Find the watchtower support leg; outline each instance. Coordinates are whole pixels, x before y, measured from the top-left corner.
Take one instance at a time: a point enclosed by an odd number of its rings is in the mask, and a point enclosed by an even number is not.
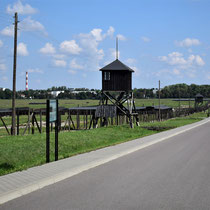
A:
[[[133,96],[133,92],[119,92],[121,93],[117,96],[119,97],[114,97],[114,96],[110,94],[111,93],[107,91],[107,92],[102,91],[101,94],[102,98],[101,99],[100,104],[104,105],[104,101],[107,106],[108,100],[113,104],[113,105],[117,107],[118,110],[126,116],[129,121],[131,128],[133,128],[133,121],[132,116],[134,116],[136,120],[136,125],[139,126],[139,118],[137,113]],[[103,123],[105,126],[106,122],[106,119],[103,119]],[[127,107],[124,106],[124,104],[127,100]]]

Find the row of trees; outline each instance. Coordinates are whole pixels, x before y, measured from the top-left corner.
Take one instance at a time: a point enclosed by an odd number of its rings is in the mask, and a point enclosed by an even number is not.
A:
[[[36,90],[30,89],[26,91],[17,91],[16,94],[16,98],[19,99],[25,99],[23,98],[30,99],[44,99],[51,98],[53,97],[52,92],[53,91],[60,91],[60,92],[57,97],[57,98],[62,99],[99,99],[100,97],[100,90],[96,90],[92,89],[90,90],[86,88],[74,88],[76,89],[71,88],[67,88],[64,86],[60,87],[53,87],[46,90]],[[12,91],[9,89],[4,89],[0,88],[0,99],[11,99],[12,97]]]
[[[68,88],[64,86],[61,87],[53,87],[46,90],[33,90],[31,89],[27,91],[17,91],[16,96],[16,98],[26,98],[41,99],[52,98],[52,96],[51,92],[54,91],[62,91],[58,94],[57,98],[62,99],[100,99],[100,90],[92,89],[90,90],[86,88]],[[197,85],[193,84],[189,85],[185,84],[177,84],[173,85],[165,86],[165,87],[161,89],[161,98],[194,98],[196,94],[200,93],[201,94],[206,98],[210,98],[210,85]],[[158,90],[153,88],[149,89],[143,88],[139,88],[141,89],[134,88],[133,92],[134,94],[134,98],[154,98],[158,97]],[[12,97],[12,91],[9,89],[0,89],[0,99],[11,99]]]
[[[57,98],[60,99],[84,99],[82,100],[87,99],[100,99],[100,91],[98,90],[93,91],[95,92],[87,91],[76,93],[72,93],[72,91],[64,91],[64,92],[59,94]]]
[[[164,98],[194,98],[196,94],[200,93],[202,95],[207,98],[210,98],[210,85],[197,85],[193,84],[189,85],[183,84],[175,84],[177,85],[172,85],[164,87],[161,91],[161,97]]]

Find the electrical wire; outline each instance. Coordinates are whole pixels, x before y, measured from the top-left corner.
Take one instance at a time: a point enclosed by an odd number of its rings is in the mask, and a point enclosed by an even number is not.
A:
[[[0,12],[0,18],[2,21],[11,23],[14,22],[11,16],[7,15],[4,14]]]

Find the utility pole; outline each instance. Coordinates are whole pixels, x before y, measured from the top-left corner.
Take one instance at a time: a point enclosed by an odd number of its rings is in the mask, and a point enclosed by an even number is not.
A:
[[[18,21],[18,15],[16,11],[14,18],[15,18],[14,29],[14,52],[13,69],[13,86],[12,103],[12,125],[11,134],[14,135],[16,134],[16,112],[15,107],[16,91],[16,68],[17,52],[17,31],[18,27],[17,29]]]
[[[180,83],[178,87],[179,87],[178,91],[179,89],[178,94],[179,92],[179,115],[180,117],[181,106],[180,102],[181,104],[180,97]]]
[[[160,79],[159,81],[159,122],[161,118],[160,115]]]

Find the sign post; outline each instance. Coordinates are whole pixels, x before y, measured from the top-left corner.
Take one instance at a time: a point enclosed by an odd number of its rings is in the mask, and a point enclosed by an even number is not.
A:
[[[58,115],[58,100],[56,100],[56,114],[55,129],[55,161],[59,160],[58,159],[58,118],[59,120]]]
[[[55,161],[59,160],[58,159],[58,100],[47,100],[46,115],[46,162],[49,163],[50,161],[50,123],[55,122]]]

